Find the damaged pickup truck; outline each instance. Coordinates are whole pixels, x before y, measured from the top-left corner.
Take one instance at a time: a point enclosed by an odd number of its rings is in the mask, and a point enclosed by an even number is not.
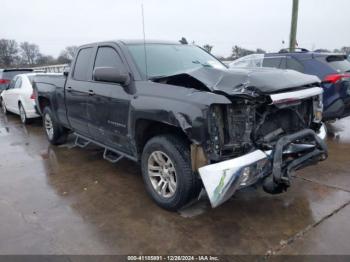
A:
[[[322,121],[322,91],[318,78],[293,71],[272,69],[241,69],[229,70],[217,59],[197,46],[180,44],[171,42],[113,41],[85,45],[80,47],[69,71],[59,75],[37,75],[34,85],[38,107],[43,117],[43,124],[49,141],[53,144],[65,143],[68,132],[75,132],[77,146],[85,147],[91,142],[104,148],[104,158],[114,163],[125,157],[140,163],[146,189],[157,204],[168,210],[177,210],[199,195],[202,188],[206,191],[212,206],[216,207],[226,201],[238,190],[261,181],[266,192],[274,194],[283,192],[290,186],[292,173],[296,170],[327,158],[327,149],[324,140],[326,133]]]

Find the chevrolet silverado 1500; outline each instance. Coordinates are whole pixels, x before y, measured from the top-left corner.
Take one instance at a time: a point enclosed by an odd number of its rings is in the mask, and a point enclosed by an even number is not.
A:
[[[80,47],[69,71],[59,75],[38,75],[35,79],[36,98],[48,140],[53,144],[65,143],[68,132],[76,134],[76,145],[84,147],[92,142],[104,148],[104,158],[115,163],[124,157],[140,162],[144,181],[148,192],[158,205],[169,210],[179,209],[198,195],[204,188],[213,207],[218,206],[228,199],[238,190],[261,181],[265,191],[274,194],[283,192],[290,186],[292,173],[296,170],[327,158],[327,149],[324,140],[326,134],[322,121],[322,91],[319,78],[289,70],[267,69],[239,69],[229,70],[217,59],[199,47],[170,42],[150,41],[112,41],[85,45]]]

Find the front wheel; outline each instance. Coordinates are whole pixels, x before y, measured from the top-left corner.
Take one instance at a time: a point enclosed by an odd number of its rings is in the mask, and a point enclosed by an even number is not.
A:
[[[47,138],[51,144],[56,145],[64,144],[66,141],[68,133],[66,129],[57,122],[50,108],[46,107],[43,112],[43,124]]]
[[[200,186],[198,187],[199,180],[196,174],[192,171],[189,147],[181,138],[171,135],[164,135],[160,136],[157,136],[149,140],[145,146],[142,155],[141,163],[143,179],[147,190],[150,195],[157,204],[165,209],[173,211],[178,210],[190,201],[192,197],[199,193]]]

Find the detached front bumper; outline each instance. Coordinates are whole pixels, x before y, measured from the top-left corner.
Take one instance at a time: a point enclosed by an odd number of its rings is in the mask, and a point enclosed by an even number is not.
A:
[[[325,159],[327,156],[327,148],[323,140],[326,138],[326,131],[323,124],[317,135],[312,129],[305,129],[293,134],[285,136],[278,140],[274,149],[267,151],[257,150],[242,156],[229,160],[201,167],[198,170],[213,208],[218,206],[230,198],[239,189],[246,187],[255,183],[262,178],[269,177],[272,185],[280,185],[289,186],[290,173],[293,171]],[[307,137],[310,139],[310,143],[301,144],[297,142],[301,139]],[[283,156],[291,156],[285,158]]]

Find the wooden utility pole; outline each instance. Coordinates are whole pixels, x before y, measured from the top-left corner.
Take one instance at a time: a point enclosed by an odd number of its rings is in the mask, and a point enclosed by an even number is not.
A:
[[[289,48],[291,52],[295,50],[296,44],[297,25],[298,15],[298,10],[299,0],[293,0],[292,14],[291,23],[290,41]]]

